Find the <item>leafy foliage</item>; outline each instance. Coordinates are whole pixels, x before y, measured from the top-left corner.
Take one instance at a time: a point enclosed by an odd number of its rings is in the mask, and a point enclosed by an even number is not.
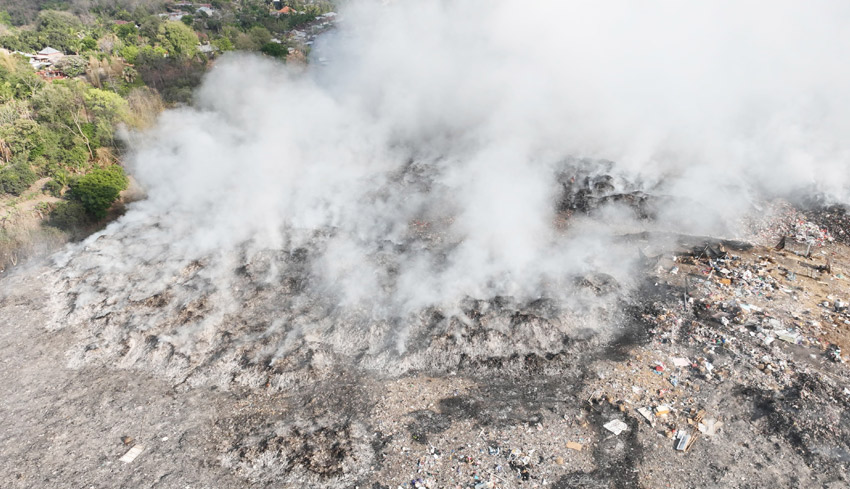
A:
[[[50,213],[49,224],[53,226],[67,231],[76,232],[79,228],[87,225],[91,223],[91,218],[82,203],[74,201],[65,201],[57,204]]]
[[[75,77],[85,74],[88,63],[82,56],[65,56],[56,63],[56,68],[69,77]]]
[[[72,195],[77,200],[81,202],[86,211],[92,216],[98,219],[104,218],[109,208],[117,199],[121,191],[127,188],[128,180],[122,167],[115,164],[105,169],[97,169],[81,177],[71,184]]]
[[[270,56],[280,58],[285,58],[288,53],[288,49],[281,44],[272,42],[270,42],[263,45],[260,50],[263,53]]]
[[[188,26],[180,22],[166,22],[160,26],[157,39],[166,50],[169,55],[176,58],[188,58],[197,54],[198,38],[194,31]]]
[[[2,191],[17,196],[21,195],[25,191],[37,180],[37,176],[28,163],[18,163],[0,169],[0,191]]]
[[[54,179],[50,180],[50,181],[46,182],[43,188],[44,191],[55,197],[60,197],[64,186],[63,184]]]

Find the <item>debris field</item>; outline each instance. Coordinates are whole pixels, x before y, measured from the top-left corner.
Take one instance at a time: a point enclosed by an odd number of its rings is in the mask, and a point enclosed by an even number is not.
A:
[[[647,233],[623,238],[633,242],[643,265],[640,283],[605,312],[613,325],[608,333],[563,327],[578,318],[540,304],[519,304],[503,297],[469,302],[464,313],[468,321],[460,330],[425,333],[436,312],[423,313],[420,346],[392,356],[370,352],[360,335],[332,328],[312,330],[270,360],[268,344],[238,338],[239,326],[262,312],[264,288],[250,289],[251,267],[245,271],[245,309],[225,317],[235,325],[229,334],[210,339],[207,349],[181,354],[179,339],[150,327],[128,330],[127,317],[161,320],[153,311],[167,307],[167,295],[138,297],[133,307],[118,309],[100,299],[86,276],[37,264],[3,279],[0,297],[0,372],[6,380],[0,388],[0,471],[6,487],[122,487],[533,488],[850,487],[850,377],[843,352],[850,352],[850,255],[843,211],[827,207],[797,208],[781,202],[745,226],[751,231],[732,240],[672,234],[662,241]],[[180,309],[184,322],[209,310],[201,299]],[[607,294],[598,277],[586,279],[596,293]]]

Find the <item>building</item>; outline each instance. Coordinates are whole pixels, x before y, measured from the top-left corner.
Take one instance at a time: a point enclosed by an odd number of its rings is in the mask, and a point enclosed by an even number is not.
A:
[[[53,63],[61,58],[65,55],[63,53],[51,47],[46,47],[37,53],[33,58],[37,61],[45,61],[51,63]]]
[[[297,11],[289,6],[285,6],[280,9],[276,11],[275,11],[271,14],[275,16],[286,15],[290,15],[296,13],[297,13]]]

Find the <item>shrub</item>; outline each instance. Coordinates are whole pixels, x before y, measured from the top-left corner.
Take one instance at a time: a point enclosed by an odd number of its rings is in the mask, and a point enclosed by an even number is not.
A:
[[[64,162],[66,166],[73,168],[84,168],[89,159],[89,152],[83,144],[76,144],[69,149],[64,149],[60,151],[60,159]]]
[[[58,203],[53,209],[50,214],[49,225],[68,231],[74,231],[83,226],[90,224],[91,220],[85,208],[80,202],[67,201]]]
[[[116,164],[104,169],[97,169],[81,177],[71,184],[72,196],[81,202],[86,211],[92,216],[98,219],[104,218],[109,208],[118,197],[121,191],[127,188],[128,180],[122,168]]]
[[[64,185],[54,179],[45,183],[43,190],[47,192],[51,195],[55,197],[60,197]]]
[[[21,195],[27,189],[37,180],[37,176],[28,164],[24,163],[19,163],[14,165],[8,166],[0,170],[0,191],[17,196]]]
[[[133,45],[125,45],[120,51],[120,55],[124,58],[127,63],[134,64],[136,63],[139,52],[139,48]]]
[[[272,57],[283,58],[288,55],[288,48],[278,43],[270,42],[263,45],[260,50],[262,53]]]

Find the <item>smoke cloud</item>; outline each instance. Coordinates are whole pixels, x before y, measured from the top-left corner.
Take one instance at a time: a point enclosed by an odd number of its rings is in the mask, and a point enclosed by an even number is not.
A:
[[[617,236],[647,229],[734,236],[736,219],[751,211],[754,200],[815,190],[838,202],[848,202],[850,111],[850,66],[843,59],[850,50],[850,5],[842,1],[778,2],[720,1],[697,4],[657,0],[589,2],[490,0],[354,2],[342,7],[338,28],[321,38],[315,50],[329,62],[300,70],[256,57],[235,54],[221,59],[197,92],[195,105],[165,112],[154,129],[131,137],[130,170],[148,195],[112,224],[60,260],[115,277],[111,286],[138,300],[160,293],[196,260],[204,261],[206,283],[217,284],[220,318],[228,313],[234,270],[271,249],[308,256],[305,273],[312,294],[332,298],[330,307],[363,311],[378,318],[403,315],[434,305],[448,310],[465,298],[514,297],[521,301],[551,296],[566,305],[583,308],[582,295],[571,286],[575,277],[604,272],[628,289],[637,251]],[[587,217],[572,216],[565,225],[557,206],[569,177],[606,175],[618,190],[659,196],[651,219],[640,219],[623,204],[612,204]],[[273,263],[262,274],[271,285],[286,274]],[[144,281],[122,280],[146,266]]]

